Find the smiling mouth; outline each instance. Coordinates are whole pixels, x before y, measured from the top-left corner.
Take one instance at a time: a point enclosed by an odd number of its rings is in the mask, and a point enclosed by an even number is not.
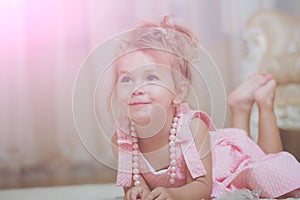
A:
[[[137,107],[141,107],[146,106],[151,104],[148,102],[133,102],[135,103],[130,103],[129,106]]]

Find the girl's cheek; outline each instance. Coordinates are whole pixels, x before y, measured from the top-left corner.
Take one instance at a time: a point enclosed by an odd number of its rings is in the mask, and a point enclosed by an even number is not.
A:
[[[129,101],[129,99],[131,95],[130,91],[129,91],[124,88],[124,89],[119,90],[117,94],[117,98],[118,102],[122,104],[126,104],[127,105]]]

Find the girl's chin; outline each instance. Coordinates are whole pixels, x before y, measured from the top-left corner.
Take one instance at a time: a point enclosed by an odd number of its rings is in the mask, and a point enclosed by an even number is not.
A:
[[[137,126],[139,126],[143,127],[147,126],[151,123],[151,119],[148,113],[146,116],[136,115],[131,115],[130,119],[131,118],[134,121]]]
[[[142,109],[129,109],[129,115],[131,119],[137,123],[147,124],[151,121],[151,117],[150,112],[151,114],[150,110],[151,111],[150,107],[146,108],[145,107]]]

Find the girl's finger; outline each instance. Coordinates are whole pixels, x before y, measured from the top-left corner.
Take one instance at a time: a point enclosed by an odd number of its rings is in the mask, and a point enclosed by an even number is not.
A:
[[[155,189],[151,191],[149,195],[148,194],[146,200],[154,200],[155,199],[156,200],[159,196],[161,194],[161,190],[157,188],[155,188]]]

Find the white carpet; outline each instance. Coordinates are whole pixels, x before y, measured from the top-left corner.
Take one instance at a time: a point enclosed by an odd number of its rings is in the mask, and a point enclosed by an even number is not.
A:
[[[0,190],[0,200],[119,200],[123,199],[123,191],[122,187],[116,187],[115,184],[92,184],[90,185],[78,185],[70,186],[48,187],[39,187],[22,189],[18,189]]]

